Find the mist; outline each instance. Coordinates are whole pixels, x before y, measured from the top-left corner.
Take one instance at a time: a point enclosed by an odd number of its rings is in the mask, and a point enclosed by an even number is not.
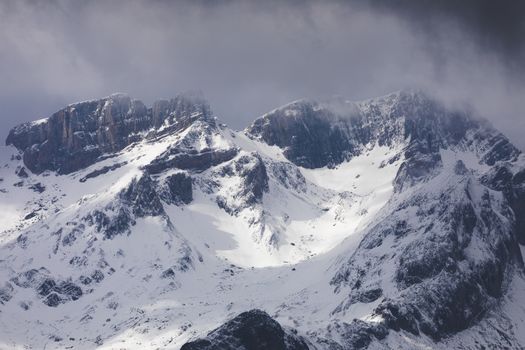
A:
[[[148,104],[159,98],[168,98],[187,90],[202,90],[218,117],[235,129],[242,129],[258,116],[285,103],[301,98],[321,98],[338,94],[352,100],[364,99],[411,87],[426,89],[447,103],[454,105],[469,105],[503,132],[518,146],[525,150],[524,129],[525,63],[523,29],[525,25],[517,6],[503,0],[498,7],[488,6],[486,1],[468,1],[455,7],[451,1],[444,1],[442,6],[420,5],[407,1],[335,2],[291,1],[287,2],[211,1],[136,1],[51,1],[47,2],[17,1],[0,1],[0,123],[3,139],[11,127],[21,122],[46,117],[71,102],[106,96],[114,92],[126,92]]]

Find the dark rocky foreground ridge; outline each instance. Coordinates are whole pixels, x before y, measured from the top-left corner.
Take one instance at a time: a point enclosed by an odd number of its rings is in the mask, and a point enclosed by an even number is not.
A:
[[[205,338],[193,341],[182,346],[181,350],[264,350],[268,349],[279,350],[308,350],[308,346],[304,340],[289,331],[287,332],[273,319],[268,314],[263,311],[255,309],[243,313],[235,317],[218,328],[210,332]]]
[[[379,98],[355,103],[339,99],[324,101],[301,100],[279,108],[257,119],[244,131],[249,139],[278,148],[289,162],[276,162],[253,150],[245,151],[238,146],[219,147],[213,140],[221,132],[209,106],[201,96],[181,95],[169,101],[158,101],[150,108],[122,94],[68,106],[44,121],[23,124],[11,130],[7,142],[23,153],[23,163],[33,173],[51,172],[70,174],[117,155],[127,147],[133,147],[143,141],[154,143],[169,135],[178,136],[160,155],[141,167],[141,173],[119,192],[111,203],[91,211],[77,223],[68,223],[68,231],[56,231],[62,252],[78,241],[86,227],[93,228],[102,240],[112,240],[130,232],[140,218],[159,218],[168,227],[178,227],[170,220],[166,207],[172,205],[183,207],[192,203],[199,192],[217,194],[214,198],[217,206],[234,218],[247,208],[263,208],[263,215],[250,221],[250,225],[263,225],[268,218],[264,198],[272,195],[271,180],[276,177],[286,190],[303,193],[308,184],[301,171],[305,169],[330,168],[367,153],[372,145],[400,150],[395,156],[378,165],[379,169],[391,163],[401,162],[393,183],[393,196],[362,234],[362,238],[356,249],[341,254],[329,281],[333,294],[323,297],[343,300],[327,316],[328,327],[305,336],[283,327],[265,312],[254,310],[240,314],[205,336],[184,345],[183,349],[303,349],[309,348],[360,349],[385,340],[391,332],[426,338],[438,343],[478,324],[502,301],[513,278],[524,271],[519,243],[525,243],[525,168],[521,152],[489,124],[463,111],[451,110],[421,92],[404,91]],[[0,301],[10,297],[14,287],[36,288],[45,305],[54,307],[83,298],[83,284],[52,278],[46,269],[20,272],[8,287],[0,290]],[[198,263],[189,247],[175,265],[163,268],[161,278],[174,281],[178,273],[190,270]],[[98,168],[83,176],[79,181],[86,182],[122,167],[124,162]],[[350,310],[357,304],[371,307],[373,320],[353,318]],[[238,178],[234,188],[221,191],[222,179]],[[34,232],[28,231],[19,236],[19,245],[23,246]],[[504,334],[487,347],[497,347]],[[193,147],[196,140],[206,145],[200,148]],[[82,259],[77,266],[88,264]]]

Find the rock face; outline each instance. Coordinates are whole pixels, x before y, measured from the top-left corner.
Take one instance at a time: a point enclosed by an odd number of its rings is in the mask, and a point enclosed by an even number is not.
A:
[[[164,188],[161,194],[161,198],[165,201],[170,204],[188,204],[192,201],[193,197],[192,186],[192,178],[184,173],[177,173],[167,177],[164,184]]]
[[[16,286],[23,288],[33,288],[44,304],[50,307],[56,307],[61,304],[70,301],[78,300],[83,294],[82,288],[70,281],[57,281],[49,276],[49,271],[43,267],[39,269],[32,269],[19,274],[19,275],[11,280]]]
[[[277,109],[256,120],[246,131],[253,138],[281,147],[286,158],[296,164],[307,168],[332,167],[361,154],[367,145],[374,144],[390,146],[405,140],[409,140],[405,153],[406,160],[402,170],[402,182],[420,179],[433,171],[441,162],[439,151],[464,143],[466,135],[483,140],[484,146],[489,150],[483,157],[483,161],[492,166],[496,160],[515,160],[520,153],[501,133],[486,134],[487,129],[492,129],[484,122],[471,119],[465,112],[450,110],[421,92],[403,91],[380,98],[358,103],[337,99],[321,102],[302,100]]]
[[[316,168],[326,166],[333,166],[351,158],[355,154],[359,153],[359,146],[365,142],[366,134],[353,135],[349,137],[354,125],[360,122],[360,116],[356,107],[352,104],[348,106],[352,117],[346,120],[342,121],[338,114],[314,102],[306,101],[299,101],[277,110],[273,111],[254,122],[247,130],[249,134],[271,145],[276,145],[284,149],[285,156],[295,164],[309,168]],[[339,127],[333,127],[340,122],[344,124]]]
[[[0,304],[2,304],[2,305],[9,301],[12,297],[13,290],[13,286],[8,282],[6,282],[0,289]]]
[[[331,281],[334,285],[349,293],[348,300],[335,311],[344,311],[356,302],[363,302],[362,296],[373,294],[373,298],[364,302],[369,303],[382,297],[374,312],[388,328],[407,331],[417,335],[423,333],[437,340],[467,328],[479,319],[502,294],[505,281],[515,268],[522,268],[522,259],[519,249],[513,212],[504,197],[485,188],[467,172],[464,163],[460,161],[453,166],[454,176],[446,178],[442,175],[438,175],[423,186],[416,186],[399,195],[400,199],[392,204],[390,215],[369,229],[359,247]],[[390,288],[385,281],[393,280],[399,293],[394,300],[378,292]]]
[[[262,203],[264,193],[268,192],[268,177],[265,165],[260,156],[256,154],[243,154],[234,160],[223,165],[217,170],[216,175],[222,178],[238,178],[240,183],[236,183],[235,186],[228,191],[229,196],[218,195],[216,201],[219,206],[231,214],[237,214],[243,209]]]
[[[130,207],[132,212],[136,217],[157,216],[164,214],[164,210],[158,194],[156,190],[156,185],[151,178],[148,173],[145,173],[141,176],[133,180],[129,186],[119,194],[122,200],[121,203]]]
[[[169,146],[167,150],[157,157],[149,164],[145,168],[152,174],[158,174],[168,169],[174,168],[197,172],[205,171],[211,167],[233,159],[238,154],[238,149],[230,145],[217,145],[216,142],[220,139],[218,127],[214,119],[204,119],[194,120],[187,128],[186,133],[176,142]]]
[[[100,156],[104,153],[118,151],[137,139],[139,133],[151,127],[147,109],[143,103],[121,94],[116,94],[100,100],[84,102],[71,105],[57,112],[47,119],[37,122],[24,123],[10,131],[6,144],[13,145],[24,152],[24,162],[32,172],[39,173],[45,170],[52,170],[61,173],[68,173],[90,165]]]
[[[496,191],[501,191],[504,195],[515,214],[515,229],[520,243],[525,245],[525,215],[521,214],[525,212],[525,170],[521,167],[516,167],[508,163],[495,166],[481,179],[485,184]]]
[[[207,119],[212,118],[212,114],[211,109],[208,103],[200,92],[190,92],[177,96],[170,100],[159,100],[154,103],[151,110],[151,122],[152,126],[163,134],[167,134],[187,127],[196,120],[200,118]]]
[[[118,200],[111,202],[104,208],[95,210],[86,215],[83,220],[89,226],[95,227],[97,232],[103,233],[104,238],[111,239],[117,235],[129,232],[130,228],[135,225],[137,218],[143,218],[149,216],[153,217],[158,216],[166,217],[160,196],[156,189],[156,184],[147,172],[133,179],[127,187],[118,193]],[[78,231],[83,231],[83,227]]]
[[[20,125],[11,130],[6,141],[6,145],[13,145],[23,152],[24,163],[33,173],[40,173],[46,170],[56,171],[61,174],[71,173],[92,164],[104,154],[116,152],[145,137],[150,130],[157,136],[185,128],[198,118],[211,118],[211,111],[206,101],[197,94],[186,94],[180,95],[169,101],[163,100],[155,102],[152,108],[147,108],[141,101],[132,99],[124,94],[115,94],[102,99],[77,103],[68,106],[45,119]]]
[[[273,319],[267,313],[257,309],[242,313],[215,330],[211,332],[204,338],[190,342],[182,346],[180,350],[269,350],[307,350],[309,346],[299,337],[288,333]]]

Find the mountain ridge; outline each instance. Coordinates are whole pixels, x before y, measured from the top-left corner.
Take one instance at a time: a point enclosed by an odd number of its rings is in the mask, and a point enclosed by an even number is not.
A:
[[[493,127],[462,110],[451,110],[419,91],[404,91],[356,103],[337,98],[326,101],[300,100],[275,109],[257,119],[241,133],[220,124],[201,95],[183,95],[146,106],[124,95],[70,105],[46,120],[13,128],[6,143],[19,147],[6,149],[0,183],[2,211],[0,275],[5,282],[0,288],[0,313],[16,315],[13,325],[3,322],[5,339],[35,347],[45,336],[54,339],[49,347],[114,347],[122,341],[129,347],[144,345],[174,348],[218,329],[194,344],[220,344],[234,348],[245,341],[236,338],[238,321],[222,323],[256,307],[268,313],[253,312],[257,326],[242,330],[256,337],[273,328],[280,345],[286,337],[311,348],[334,349],[445,346],[484,341],[484,346],[521,345],[517,332],[506,331],[489,340],[475,336],[475,328],[492,329],[488,320],[525,330],[521,316],[497,307],[508,299],[522,279],[523,261],[521,251],[525,228],[520,214],[525,206],[525,163],[523,154]],[[32,332],[26,341],[15,329],[17,323],[30,322],[26,310],[49,318],[40,321],[41,335]],[[52,330],[67,321],[85,326],[82,332],[66,326],[62,332]]]

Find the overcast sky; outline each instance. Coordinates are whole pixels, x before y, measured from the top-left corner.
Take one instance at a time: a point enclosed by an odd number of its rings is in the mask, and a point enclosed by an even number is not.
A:
[[[407,87],[427,88],[450,104],[470,104],[483,116],[489,119],[523,149],[525,143],[525,2],[473,0],[456,1],[396,0],[347,1],[343,2],[284,1],[42,1],[0,0],[0,136],[4,138],[9,128],[20,122],[48,116],[68,103],[105,96],[113,92],[126,92],[150,105],[155,99],[171,97],[182,91],[199,89],[204,92],[217,116],[234,128],[243,128],[259,115],[282,104],[303,97],[325,97],[337,94],[355,100],[376,96]]]

